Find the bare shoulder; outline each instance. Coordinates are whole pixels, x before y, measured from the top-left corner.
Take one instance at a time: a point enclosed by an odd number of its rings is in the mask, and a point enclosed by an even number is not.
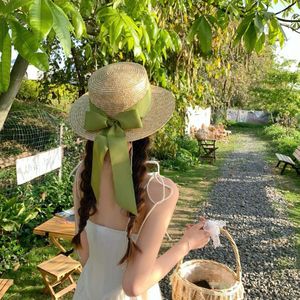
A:
[[[145,180],[146,182],[145,186],[146,194],[147,197],[150,202],[150,203],[154,204],[160,202],[164,203],[163,202],[172,206],[177,202],[179,195],[179,190],[177,185],[169,178],[163,176],[153,177],[148,176]],[[165,200],[167,201],[162,201]]]

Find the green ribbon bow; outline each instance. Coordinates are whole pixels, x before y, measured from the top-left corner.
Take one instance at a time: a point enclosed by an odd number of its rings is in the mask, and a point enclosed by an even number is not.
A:
[[[100,131],[97,135],[94,141],[92,166],[91,185],[97,201],[100,195],[100,181],[101,171],[103,167],[103,163],[106,152],[109,151],[111,160],[115,195],[119,206],[136,215],[137,211],[135,196],[128,150],[128,145],[126,139],[125,130],[139,128],[143,128],[142,119],[149,110],[151,103],[151,90],[149,89],[145,96],[135,105],[128,110],[120,113],[112,118],[108,117],[101,109],[97,107],[90,101],[90,111],[86,111],[84,128],[90,132]]]

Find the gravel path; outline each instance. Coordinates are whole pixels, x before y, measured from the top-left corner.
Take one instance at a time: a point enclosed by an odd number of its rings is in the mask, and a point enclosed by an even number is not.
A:
[[[252,300],[256,299],[263,300],[273,299],[300,300],[300,271],[296,267],[296,251],[293,238],[294,228],[285,213],[286,204],[281,195],[274,191],[274,179],[269,168],[266,164],[263,157],[266,147],[266,143],[249,134],[240,134],[239,148],[230,154],[222,168],[220,176],[211,193],[209,201],[199,210],[199,215],[204,215],[209,218],[226,221],[228,230],[234,238],[240,253],[244,286],[246,294],[245,299]],[[221,239],[223,246],[214,250],[210,245],[202,250],[192,251],[185,259],[202,258],[214,259],[235,269],[234,258],[230,246],[225,239]],[[162,289],[165,299],[171,299],[167,277],[161,284]]]

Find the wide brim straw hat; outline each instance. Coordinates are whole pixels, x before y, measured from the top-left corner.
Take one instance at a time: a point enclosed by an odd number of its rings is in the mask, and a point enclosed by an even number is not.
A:
[[[118,63],[110,64],[99,69],[92,74],[88,82],[88,92],[75,101],[71,107],[68,120],[70,125],[78,135],[89,140],[94,140],[99,132],[95,131],[89,131],[84,128],[86,113],[90,108],[90,102],[105,113],[109,117],[113,119],[118,114],[129,110],[139,102],[149,92],[151,97],[149,106],[146,113],[142,118],[142,128],[125,129],[126,141],[135,141],[151,135],[161,128],[170,119],[175,108],[175,102],[173,94],[165,89],[150,84],[145,68],[140,64],[129,62]]]

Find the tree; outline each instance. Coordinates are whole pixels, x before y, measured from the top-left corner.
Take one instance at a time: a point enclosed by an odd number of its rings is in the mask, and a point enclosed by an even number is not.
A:
[[[49,58],[43,47],[43,44],[48,35],[55,36],[60,42],[66,55],[69,56],[71,48],[71,32],[78,38],[85,32],[85,25],[79,13],[71,2],[67,1],[37,0],[4,0],[0,2],[0,49],[1,53],[0,70],[0,130],[1,130],[10,108],[19,88],[29,63],[44,71],[48,69],[48,62]],[[12,45],[18,53],[18,55],[11,70],[11,59]]]
[[[291,71],[287,68],[288,62],[286,62],[280,65],[274,64],[263,81],[256,82],[256,83],[252,88],[252,93],[255,100],[251,103],[252,107],[269,111],[273,116],[277,116],[277,120],[285,126],[290,127],[297,124],[300,113],[300,71]]]
[[[260,52],[266,43],[284,42],[284,34],[282,24],[298,30],[299,18],[293,11],[294,7],[299,6],[299,1],[282,0],[286,7],[283,11],[275,13],[270,12],[270,6],[278,0],[237,1],[221,0],[200,1],[196,0],[120,0],[104,1],[82,0],[1,0],[0,5],[0,49],[1,53],[0,78],[0,128],[1,128],[27,66],[28,62],[43,70],[47,70],[51,46],[47,47],[55,36],[69,60],[70,71],[74,73],[70,78],[77,79],[83,93],[84,76],[87,70],[91,71],[100,65],[119,60],[134,60],[146,65],[151,79],[174,90],[179,89],[184,92],[178,96],[179,111],[182,115],[186,99],[195,105],[208,93],[211,103],[217,100],[203,70],[203,58],[209,58],[212,65],[217,63],[221,35],[234,24],[233,31],[234,45],[242,44],[249,54],[253,51]],[[9,76],[12,43],[20,54]],[[222,72],[228,72],[228,66],[221,61]],[[196,93],[195,101],[187,98],[192,91]],[[204,73],[204,80],[200,82],[198,77]]]

